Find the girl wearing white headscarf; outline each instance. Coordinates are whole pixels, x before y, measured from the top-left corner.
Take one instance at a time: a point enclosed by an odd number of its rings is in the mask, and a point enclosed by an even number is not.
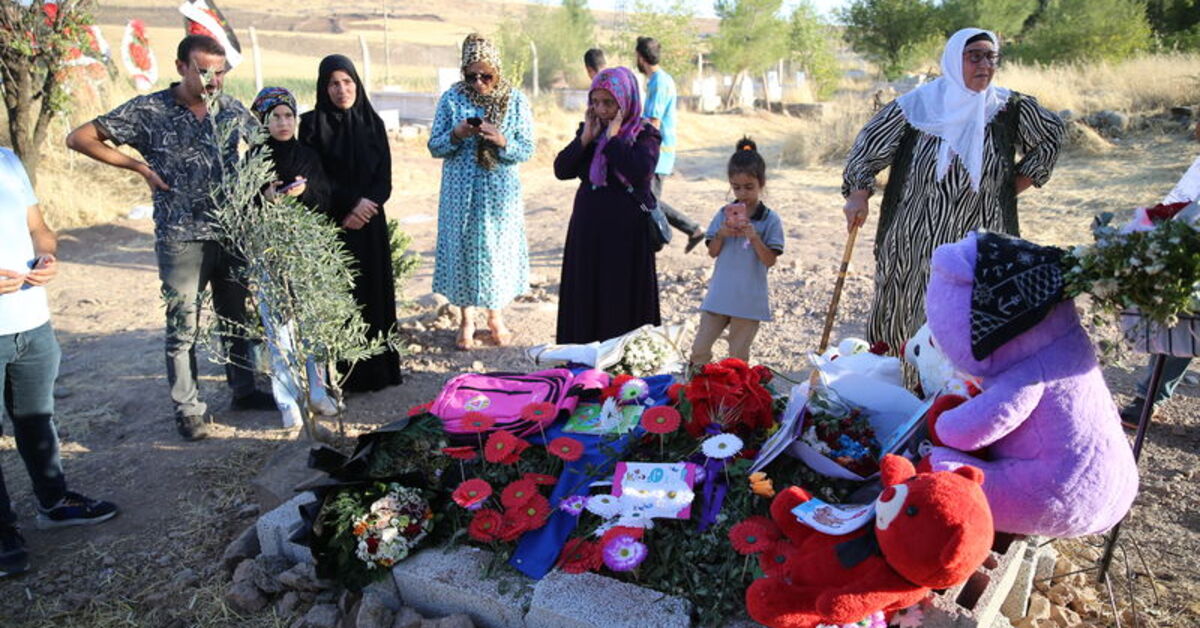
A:
[[[876,262],[875,291],[867,332],[869,339],[888,343],[894,352],[925,322],[924,298],[932,252],[939,245],[958,240],[977,228],[1019,236],[1016,196],[1031,185],[1041,187],[1050,177],[1065,130],[1061,120],[1030,97],[991,84],[999,58],[999,41],[992,32],[969,27],[954,34],[946,44],[941,61],[941,77],[906,94],[881,109],[861,130],[849,155],[843,176],[843,192],[848,226],[864,224],[868,214],[867,198],[873,194],[876,174],[891,166],[881,208],[874,249]]]

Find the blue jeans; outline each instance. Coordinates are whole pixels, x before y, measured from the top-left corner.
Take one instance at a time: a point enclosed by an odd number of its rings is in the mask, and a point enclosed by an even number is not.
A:
[[[1190,364],[1191,358],[1183,357],[1167,356],[1164,365],[1159,388],[1152,397],[1152,402],[1157,405],[1171,398],[1175,390],[1180,383]],[[1137,396],[1146,399],[1155,356],[1151,356],[1145,375],[1137,386]]]
[[[199,398],[195,349],[198,330],[200,292],[207,287],[211,289],[213,309],[218,316],[238,324],[245,323],[247,290],[233,275],[238,263],[215,241],[191,241],[169,242],[158,241],[155,246],[163,295],[166,302],[166,335],[165,350],[168,381],[177,416],[203,416],[208,408]],[[227,349],[226,379],[235,397],[245,396],[255,390],[251,344],[240,332],[221,336]]]
[[[44,509],[51,507],[61,500],[67,490],[59,452],[59,441],[53,421],[54,402],[53,389],[59,366],[61,351],[51,326],[48,322],[31,330],[14,334],[0,335],[0,379],[3,383],[4,407],[13,424],[16,446],[30,477],[34,494]],[[0,468],[0,524],[13,524],[16,519]]]

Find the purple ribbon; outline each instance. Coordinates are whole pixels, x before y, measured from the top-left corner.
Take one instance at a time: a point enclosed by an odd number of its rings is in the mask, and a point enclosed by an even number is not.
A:
[[[715,523],[728,490],[723,471],[728,460],[720,460],[704,456],[705,460],[703,467],[705,474],[702,493],[701,517],[698,526],[698,531],[703,532]],[[705,430],[707,435],[714,435],[722,433],[719,425],[711,424]]]

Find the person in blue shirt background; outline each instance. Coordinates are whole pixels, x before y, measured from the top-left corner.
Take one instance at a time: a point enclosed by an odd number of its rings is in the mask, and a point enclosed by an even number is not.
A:
[[[652,191],[668,221],[673,227],[687,235],[688,239],[685,251],[689,252],[705,239],[705,233],[698,223],[662,200],[662,180],[673,172],[676,146],[676,121],[675,116],[677,92],[674,80],[666,71],[659,67],[661,48],[658,41],[650,37],[638,37],[635,50],[638,70],[647,77],[646,98],[642,117],[659,130],[662,136],[660,154],[652,184]]]

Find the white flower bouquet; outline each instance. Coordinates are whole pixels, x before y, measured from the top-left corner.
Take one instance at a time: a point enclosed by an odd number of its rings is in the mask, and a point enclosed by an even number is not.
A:
[[[1100,310],[1113,315],[1136,309],[1146,323],[1165,328],[1174,327],[1180,319],[1200,313],[1200,204],[1183,202],[1139,209],[1134,222],[1119,228],[1112,225],[1112,213],[1099,216],[1093,229],[1094,244],[1074,247],[1064,258],[1068,297],[1085,293],[1091,295],[1093,304]]]
[[[418,489],[410,488],[393,483],[388,486],[388,493],[371,504],[368,511],[354,520],[353,533],[357,540],[356,556],[367,564],[368,569],[388,568],[407,557],[411,550],[426,536],[433,526],[433,514],[431,508]]]

